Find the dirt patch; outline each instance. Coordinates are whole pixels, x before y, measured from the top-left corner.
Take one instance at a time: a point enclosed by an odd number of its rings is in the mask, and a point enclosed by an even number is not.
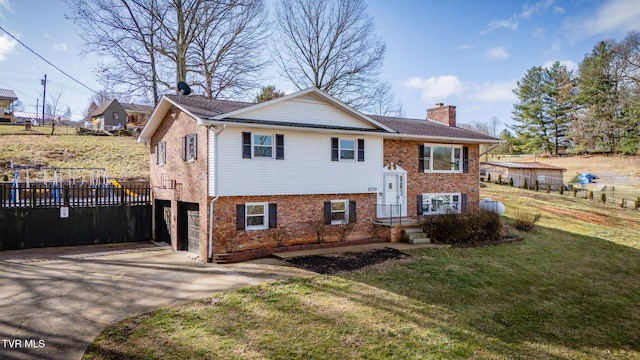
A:
[[[286,261],[300,268],[322,274],[333,274],[352,271],[391,260],[404,259],[409,258],[412,256],[396,249],[388,248],[382,248],[366,251],[350,252],[303,256],[289,259]]]
[[[542,213],[547,214],[556,215],[562,217],[570,217],[581,221],[587,223],[598,225],[607,226],[611,226],[615,225],[612,221],[611,217],[606,215],[593,212],[585,211],[580,211],[568,209],[561,209],[548,206],[539,207]]]

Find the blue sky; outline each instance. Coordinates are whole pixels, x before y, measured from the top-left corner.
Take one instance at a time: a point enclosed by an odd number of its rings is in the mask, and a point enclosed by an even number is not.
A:
[[[376,32],[386,43],[387,51],[381,77],[392,84],[395,96],[402,104],[405,117],[424,118],[426,109],[438,102],[457,106],[458,123],[489,122],[494,115],[504,124],[510,124],[511,110],[516,99],[512,92],[517,82],[529,68],[558,61],[577,71],[578,64],[599,40],[610,38],[620,40],[631,30],[640,30],[640,0],[566,0],[510,1],[488,0],[411,1],[365,0],[376,25]],[[102,87],[94,80],[93,72],[98,59],[95,55],[81,56],[82,44],[74,24],[63,16],[68,9],[62,0],[0,0],[0,24],[37,52],[91,88],[98,90]],[[91,92],[69,79],[0,32],[0,88],[14,89],[28,111],[35,111],[36,98],[42,98],[41,80],[46,72],[48,80],[47,93],[63,93],[61,102],[70,106],[74,118],[79,118],[87,106]],[[274,68],[265,84],[273,84],[288,92],[294,89],[285,79],[279,79]]]

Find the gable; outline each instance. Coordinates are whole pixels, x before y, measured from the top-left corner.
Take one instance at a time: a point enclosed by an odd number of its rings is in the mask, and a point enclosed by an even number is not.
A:
[[[257,107],[249,109],[235,116],[230,116],[249,120],[253,120],[294,123],[332,127],[345,127],[365,129],[377,129],[379,128],[352,113],[345,110],[312,93],[308,93],[301,96],[291,98],[266,106]]]

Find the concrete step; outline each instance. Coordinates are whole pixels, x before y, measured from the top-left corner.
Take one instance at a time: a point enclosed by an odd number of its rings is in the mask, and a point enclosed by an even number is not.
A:
[[[403,229],[403,234],[421,233],[423,232],[423,229],[421,228],[405,228],[407,229]]]
[[[413,244],[430,244],[431,242],[430,238],[427,237],[425,233],[423,237],[421,237],[409,238],[407,241],[408,243]]]
[[[415,239],[426,238],[427,236],[426,234],[421,232],[422,233],[416,233],[406,234],[405,238],[410,240]]]

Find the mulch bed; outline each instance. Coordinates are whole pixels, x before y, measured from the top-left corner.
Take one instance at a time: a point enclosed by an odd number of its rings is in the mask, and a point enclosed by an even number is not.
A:
[[[372,250],[353,252],[333,253],[321,255],[314,255],[304,256],[288,259],[286,261],[298,267],[318,273],[323,274],[333,274],[352,271],[391,260],[410,258],[412,256],[393,248],[381,248]]]

